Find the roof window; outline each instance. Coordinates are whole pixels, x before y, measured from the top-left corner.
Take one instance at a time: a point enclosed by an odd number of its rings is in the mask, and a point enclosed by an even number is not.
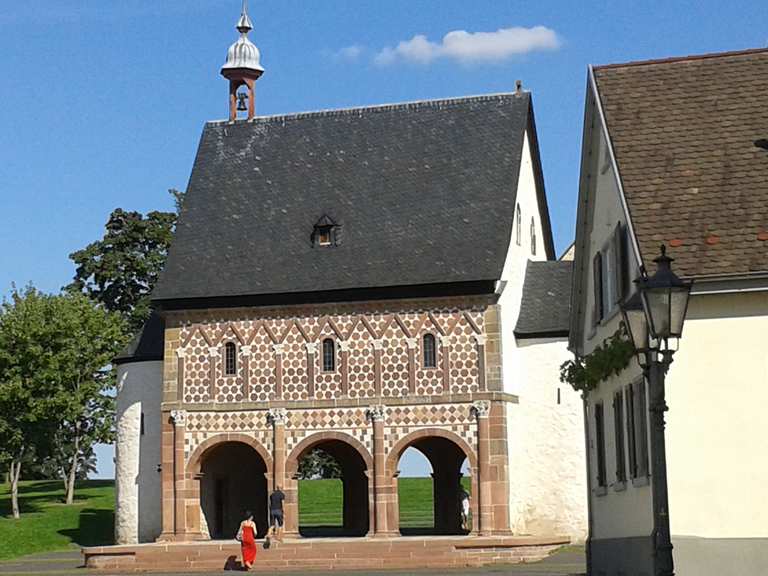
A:
[[[340,234],[339,236],[340,227],[333,219],[326,215],[323,215],[314,226],[312,237],[312,245],[315,247],[326,247],[335,246],[340,243]]]

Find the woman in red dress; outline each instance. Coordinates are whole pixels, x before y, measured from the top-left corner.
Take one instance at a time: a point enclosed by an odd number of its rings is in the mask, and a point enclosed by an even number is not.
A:
[[[253,520],[253,514],[248,510],[245,515],[245,519],[241,523],[238,531],[237,538],[241,543],[241,550],[244,569],[249,571],[255,561],[257,549],[255,540],[256,534],[256,526]]]

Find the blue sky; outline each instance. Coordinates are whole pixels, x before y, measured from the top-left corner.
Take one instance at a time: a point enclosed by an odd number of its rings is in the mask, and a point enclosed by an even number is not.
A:
[[[22,2],[0,3],[0,244],[0,294],[7,294],[13,282],[55,291],[70,280],[74,270],[67,254],[100,237],[107,215],[116,207],[143,211],[173,208],[167,188],[185,188],[204,120],[225,118],[227,111],[227,85],[218,73],[235,33],[241,0],[41,0]],[[257,112],[268,114],[514,90],[516,78],[532,91],[556,247],[560,252],[573,237],[586,65],[768,46],[768,3],[764,1],[571,2],[482,0],[249,1],[254,30],[250,36],[260,49],[266,73],[257,83]],[[104,474],[110,475],[109,456],[102,457]]]

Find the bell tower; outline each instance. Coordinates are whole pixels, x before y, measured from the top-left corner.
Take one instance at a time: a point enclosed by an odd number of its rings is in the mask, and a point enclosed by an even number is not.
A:
[[[238,112],[247,112],[247,119],[252,119],[255,115],[255,83],[265,70],[260,63],[260,53],[258,49],[247,37],[253,27],[247,12],[247,0],[243,0],[242,12],[236,26],[241,37],[229,48],[225,65],[221,68],[221,73],[229,82],[229,121],[235,121],[238,117]],[[243,85],[247,90],[237,92]]]

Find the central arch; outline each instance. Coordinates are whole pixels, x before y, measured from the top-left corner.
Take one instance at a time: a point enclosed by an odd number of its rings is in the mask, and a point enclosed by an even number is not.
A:
[[[396,529],[400,526],[398,480],[400,459],[407,448],[414,448],[426,457],[432,468],[434,526],[430,532],[434,534],[466,534],[461,525],[461,502],[459,496],[462,465],[466,459],[470,474],[470,507],[474,532],[479,517],[478,494],[478,469],[476,452],[461,437],[450,431],[438,428],[425,428],[411,433],[399,440],[387,456],[386,465],[387,477],[392,479],[392,492],[397,498],[388,511],[388,525]]]
[[[287,503],[286,508],[286,532],[290,534],[363,536],[369,532],[373,506],[373,497],[370,479],[370,472],[373,468],[373,459],[364,445],[351,436],[340,432],[320,432],[307,437],[292,450],[286,462]],[[341,531],[318,530],[308,531],[299,525],[299,490],[298,469],[300,460],[311,451],[318,448],[326,452],[337,461],[341,469],[341,478],[343,494],[342,527]]]
[[[271,482],[272,462],[266,450],[254,438],[241,434],[222,434],[206,440],[194,451],[187,465],[187,477],[197,480],[194,492],[199,504],[199,521],[200,531],[212,539],[233,539],[246,510],[253,512],[258,536],[264,536],[268,530],[267,498]]]

